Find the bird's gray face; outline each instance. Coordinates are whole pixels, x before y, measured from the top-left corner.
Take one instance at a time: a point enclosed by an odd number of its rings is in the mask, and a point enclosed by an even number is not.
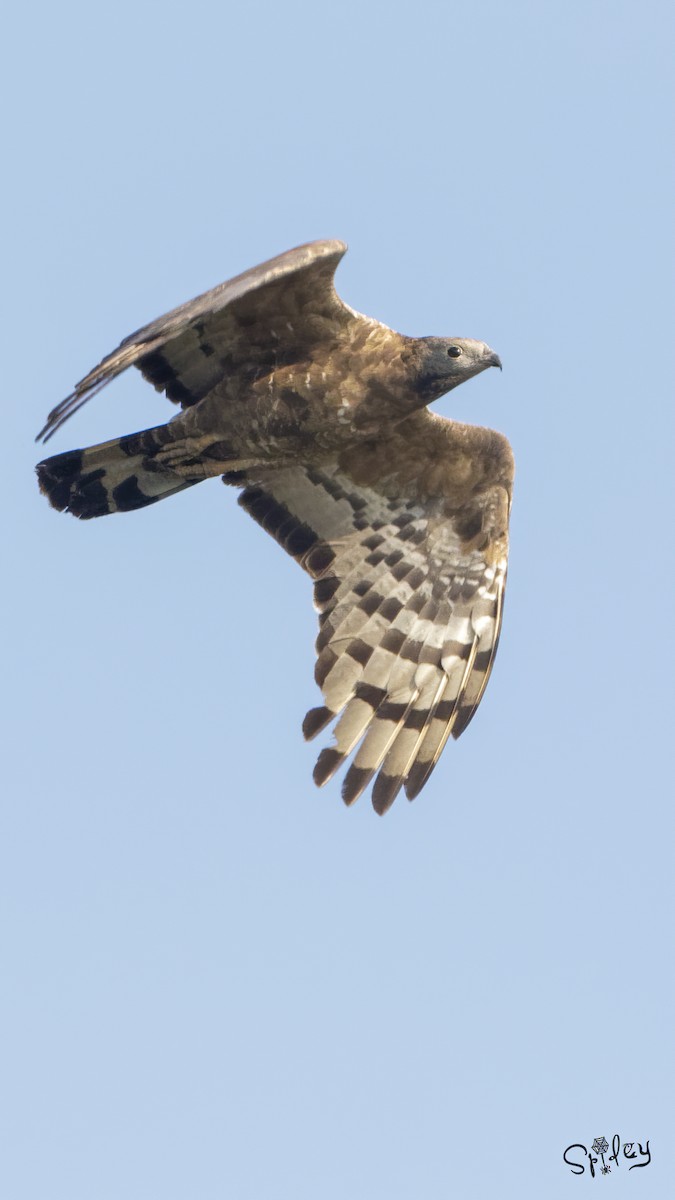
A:
[[[497,354],[486,344],[472,339],[427,337],[420,339],[418,343],[420,350],[417,366],[416,388],[427,403],[438,398],[464,381],[493,366],[501,368],[501,362]]]

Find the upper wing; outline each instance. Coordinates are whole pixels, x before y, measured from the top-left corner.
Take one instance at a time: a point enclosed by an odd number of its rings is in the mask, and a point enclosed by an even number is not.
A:
[[[316,675],[326,705],[308,712],[302,729],[310,739],[339,714],[332,746],[321,751],[314,774],[317,785],[326,782],[358,745],[356,756],[344,779],[342,794],[347,804],[354,801],[377,773],[371,798],[377,812],[385,812],[402,786],[412,800],[425,784],[450,734],[457,738],[469,724],[485,689],[498,643],[507,563],[508,527],[513,465],[509,443],[498,434],[448,422],[425,411],[398,426],[395,436],[371,448],[378,467],[353,457],[322,469],[300,466],[269,473],[243,491],[239,502],[315,579],[315,604],[320,614]]]
[[[73,392],[53,409],[37,438],[46,441],[73,413],[127,367],[137,364],[144,376],[171,399],[185,407],[198,401],[227,373],[245,364],[253,371],[293,357],[310,343],[335,334],[347,323],[360,317],[336,295],[333,282],[334,272],[347,247],[338,240],[313,242],[289,251],[250,270],[175,309],[129,336],[78,384]]]

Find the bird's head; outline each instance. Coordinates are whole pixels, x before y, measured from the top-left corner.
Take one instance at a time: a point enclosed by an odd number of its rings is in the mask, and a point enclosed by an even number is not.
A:
[[[416,339],[415,388],[427,404],[489,367],[502,367],[499,357],[487,344],[473,339],[427,337]]]

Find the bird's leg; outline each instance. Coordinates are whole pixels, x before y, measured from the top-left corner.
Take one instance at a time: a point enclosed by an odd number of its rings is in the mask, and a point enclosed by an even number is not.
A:
[[[153,460],[161,469],[169,469],[180,476],[194,480],[217,476],[228,470],[242,469],[241,462],[233,445],[214,434],[204,434],[177,438],[158,450]]]

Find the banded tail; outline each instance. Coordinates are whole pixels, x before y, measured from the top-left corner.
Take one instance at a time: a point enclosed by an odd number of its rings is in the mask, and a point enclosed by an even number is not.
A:
[[[116,439],[85,449],[72,451],[51,457],[39,463],[36,468],[40,487],[54,508],[71,513],[79,518],[87,519],[115,512],[129,511],[144,507],[191,486],[196,480],[187,479],[156,461],[155,456],[175,435],[168,424]]]

